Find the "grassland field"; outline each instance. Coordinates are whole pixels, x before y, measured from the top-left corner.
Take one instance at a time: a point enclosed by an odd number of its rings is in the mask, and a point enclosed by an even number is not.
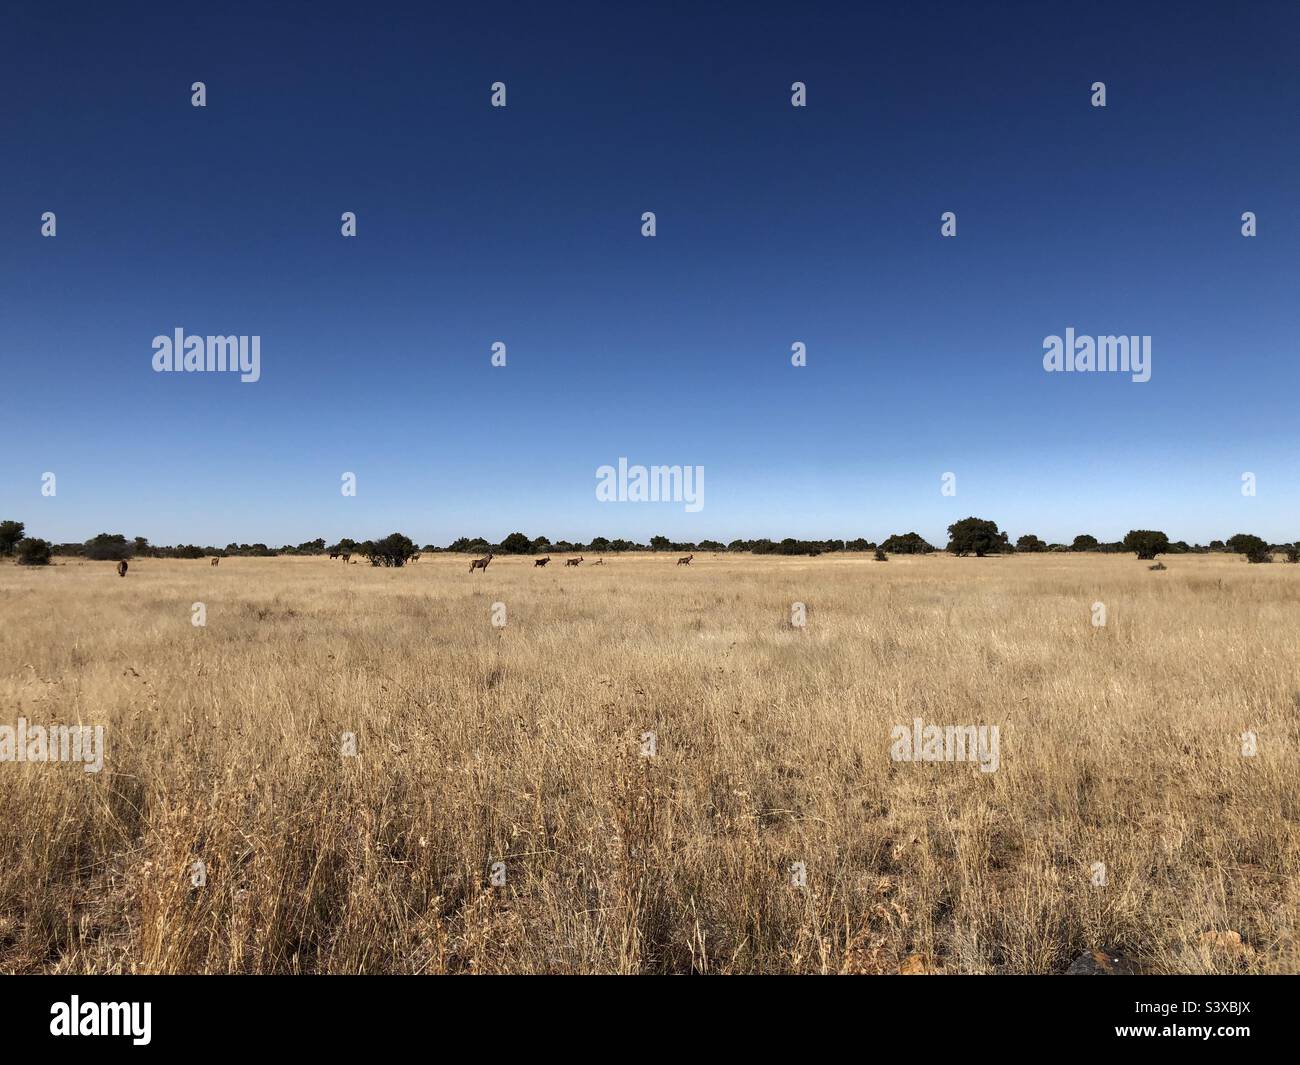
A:
[[[430,554],[400,570],[314,558],[132,561],[125,579],[108,563],[59,558],[51,568],[0,567],[0,722],[103,724],[103,770],[73,764],[0,762],[0,972],[795,973],[1059,973],[1083,950],[1119,950],[1153,973],[1300,972],[1300,565],[1247,565],[1232,555],[1173,555],[1161,573],[1127,555],[1053,554],[997,558],[707,555],[610,555],[601,568],[501,557],[471,576],[466,555]],[[894,760],[891,729],[923,722],[999,726],[999,766]]]

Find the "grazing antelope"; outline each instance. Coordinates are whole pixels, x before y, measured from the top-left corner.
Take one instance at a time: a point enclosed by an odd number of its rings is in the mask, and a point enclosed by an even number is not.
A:
[[[577,557],[579,558],[573,559],[566,559],[565,565],[570,566],[576,567],[584,560],[582,556]]]
[[[596,560],[596,562],[592,564],[595,566],[599,566],[604,564],[603,558]]]
[[[122,560],[118,563],[117,570],[119,577],[125,577],[128,569],[128,564],[126,560]]]
[[[340,558],[341,553],[337,551],[332,551],[334,552],[330,552],[329,557],[332,560]]]
[[[470,572],[472,573],[477,569],[481,569],[485,572],[488,565],[493,558],[493,554],[489,553],[488,555],[481,559],[472,560]]]
[[[210,563],[210,565],[214,567],[219,565],[220,557],[213,557]]]
[[[550,556],[536,560],[535,559],[534,567],[543,567],[548,564],[550,560]]]
[[[687,556],[681,557],[677,560],[677,565],[689,565],[693,558],[693,554]]]

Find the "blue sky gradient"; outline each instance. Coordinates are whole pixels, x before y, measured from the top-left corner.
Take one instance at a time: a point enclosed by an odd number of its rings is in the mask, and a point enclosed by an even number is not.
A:
[[[0,514],[57,543],[113,530],[163,543],[292,542],[404,531],[421,543],[520,531],[562,538],[881,537],[913,529],[942,545],[949,522],[973,514],[1054,542],[1151,526],[1199,543],[1248,530],[1276,542],[1300,539],[1297,396],[1300,325],[1300,7],[1105,4],[713,5],[419,6],[106,6],[12,3],[0,15]],[[151,339],[174,330],[262,336],[262,379],[153,373]],[[1042,338],[1066,331],[1152,335],[1153,379],[1043,372]],[[704,466],[705,507],[596,502],[596,468],[618,461]],[[358,237],[340,236],[341,212],[358,213]],[[789,106],[794,80],[808,83],[808,107]],[[57,212],[58,237],[40,236],[41,212]],[[958,236],[940,237],[941,212],[957,212]],[[641,212],[657,212],[658,236],[640,236]],[[507,82],[508,107],[488,105],[495,80]],[[208,107],[190,107],[193,81],[207,83]],[[1242,238],[1240,215],[1255,211],[1260,235]],[[1108,107],[1089,106],[1095,80],[1107,83]],[[792,342],[808,344],[808,366],[790,366]],[[489,365],[495,340],[508,344],[508,366]],[[342,472],[357,473],[357,497],[340,495]],[[57,473],[58,496],[41,497],[43,472]],[[1242,496],[1242,472],[1257,475],[1258,495]],[[939,492],[945,471],[957,476],[956,497]]]

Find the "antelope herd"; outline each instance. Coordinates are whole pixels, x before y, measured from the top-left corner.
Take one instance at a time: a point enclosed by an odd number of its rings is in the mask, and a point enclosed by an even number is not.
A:
[[[482,558],[471,560],[470,572],[481,570],[485,571],[495,555],[491,553]],[[351,553],[329,552],[329,559],[341,559],[346,563],[350,562]],[[578,567],[585,559],[583,555],[578,557],[565,559],[565,567]],[[116,569],[119,576],[125,577],[128,569],[128,563],[124,559],[117,564]],[[552,560],[550,555],[534,560],[534,567],[544,567]],[[689,565],[695,556],[691,555],[677,558],[677,565]],[[217,567],[221,560],[220,555],[210,559],[210,566]],[[592,565],[601,567],[606,561],[602,558],[595,561]],[[420,556],[416,554],[409,560],[413,562],[418,560]]]

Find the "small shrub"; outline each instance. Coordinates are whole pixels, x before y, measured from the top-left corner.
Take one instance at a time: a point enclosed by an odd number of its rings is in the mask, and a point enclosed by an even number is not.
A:
[[[888,561],[888,555],[879,547],[875,549],[874,556],[874,561],[880,562],[884,562]]]
[[[51,546],[46,540],[35,538],[26,538],[18,542],[16,549],[18,565],[49,565],[51,556]]]

